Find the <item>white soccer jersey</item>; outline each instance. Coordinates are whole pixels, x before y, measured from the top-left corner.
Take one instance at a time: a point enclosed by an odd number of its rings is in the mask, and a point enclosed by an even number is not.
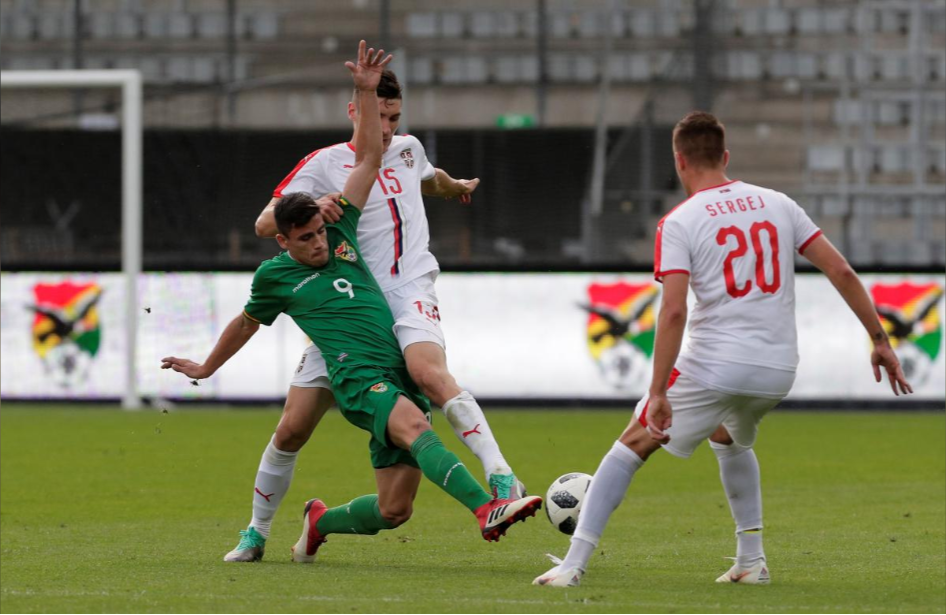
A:
[[[655,278],[660,282],[666,274],[687,271],[697,303],[689,319],[689,344],[676,363],[681,372],[711,389],[737,394],[781,396],[788,393],[798,361],[797,338],[795,321],[794,250],[801,252],[821,233],[801,207],[782,193],[736,180],[694,193],[659,222],[655,244]]]
[[[382,290],[386,293],[432,271],[439,271],[437,260],[429,250],[429,229],[421,193],[421,182],[435,177],[435,169],[428,160],[423,146],[416,137],[395,135],[383,158],[377,181],[371,192],[358,225],[358,239],[362,255]],[[296,192],[303,192],[317,198],[329,193],[342,191],[355,161],[354,146],[350,143],[341,143],[309,153],[274,190],[275,197]]]

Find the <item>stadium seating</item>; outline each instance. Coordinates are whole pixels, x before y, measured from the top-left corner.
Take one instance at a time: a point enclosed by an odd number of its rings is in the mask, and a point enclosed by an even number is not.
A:
[[[852,237],[861,211],[884,209],[891,202],[867,203],[861,198],[872,190],[931,208],[932,229],[946,210],[946,101],[942,92],[946,78],[946,8],[932,0],[914,3],[729,0],[716,2],[707,37],[726,37],[726,45],[710,46],[708,76],[691,55],[698,28],[690,2],[648,0],[619,3],[615,14],[606,14],[606,2],[547,3],[547,125],[592,127],[603,65],[612,82],[611,126],[637,126],[645,101],[656,102],[653,123],[666,127],[690,107],[695,84],[709,83],[714,107],[728,125],[735,174],[791,193],[823,223]],[[413,127],[493,127],[500,115],[532,113],[535,105],[529,94],[542,77],[536,49],[539,20],[533,8],[505,1],[406,0],[391,4],[390,35],[404,62],[398,69],[414,98],[425,101],[406,114]],[[336,68],[358,36],[378,32],[377,5],[369,2],[334,3],[329,0],[288,0],[277,3],[249,0],[239,3],[233,24],[236,39],[235,80],[255,84],[236,93],[234,126],[287,129],[338,128],[344,117],[333,102],[347,97],[348,83]],[[231,27],[222,2],[116,2],[83,13],[83,66],[89,68],[140,68],[156,101],[148,118],[154,128],[209,127],[217,120],[222,84],[231,76],[224,46]],[[6,2],[0,17],[0,63],[5,70],[74,68],[70,42],[75,32],[72,4],[40,0]],[[611,173],[608,180],[606,205],[633,230],[614,224],[610,244],[627,255],[647,252],[624,244],[646,244],[652,237],[635,226],[649,224],[620,209],[640,197]],[[865,259],[918,259],[925,250],[943,262],[942,242],[932,236],[908,249],[882,250],[886,225],[898,237],[907,231],[873,212],[870,224],[864,223]],[[668,205],[680,197],[670,169],[655,202]],[[604,36],[611,35],[613,50],[602,66],[600,49]],[[25,110],[14,98],[4,118]],[[551,260],[563,257],[563,241],[547,254]],[[643,156],[638,155],[626,164],[641,165]],[[319,19],[330,9],[335,20]]]

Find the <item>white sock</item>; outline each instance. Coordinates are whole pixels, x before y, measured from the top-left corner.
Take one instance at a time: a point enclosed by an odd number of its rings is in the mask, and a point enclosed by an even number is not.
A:
[[[599,541],[610,516],[622,501],[634,475],[644,462],[636,453],[617,440],[599,465],[582,505],[577,527],[571,541],[571,546],[562,564],[562,568],[578,567],[582,569],[587,569],[588,562]]]
[[[746,568],[765,558],[762,542],[762,508],[760,474],[758,461],[752,448],[742,447],[736,444],[728,445],[711,442],[711,447],[715,453],[719,462],[721,480],[729,502],[732,515],[736,525],[737,549],[737,562],[740,567]]]
[[[253,500],[253,515],[250,524],[263,536],[268,538],[272,521],[279,505],[289,488],[293,474],[298,452],[287,452],[277,449],[274,443],[274,435],[263,453],[256,478]]]
[[[447,401],[442,409],[457,436],[480,460],[486,473],[487,482],[491,474],[512,474],[512,470],[504,458],[494,437],[483,412],[476,401],[468,391],[462,391],[457,396]]]

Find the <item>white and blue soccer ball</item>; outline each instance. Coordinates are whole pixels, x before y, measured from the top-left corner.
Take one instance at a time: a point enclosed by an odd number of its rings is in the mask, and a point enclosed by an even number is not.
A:
[[[591,483],[592,476],[582,473],[568,473],[555,480],[549,488],[545,500],[547,516],[554,527],[565,534],[572,535],[576,528],[581,507]]]

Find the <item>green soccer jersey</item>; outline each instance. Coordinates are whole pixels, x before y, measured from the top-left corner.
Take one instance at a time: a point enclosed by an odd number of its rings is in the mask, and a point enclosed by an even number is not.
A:
[[[325,266],[315,268],[298,263],[285,252],[262,263],[255,273],[250,298],[244,309],[245,316],[264,325],[271,325],[279,313],[286,313],[316,344],[324,357],[330,377],[347,365],[370,365],[382,367],[404,367],[404,360],[393,330],[394,320],[384,295],[360,255],[356,231],[361,212],[342,198],[344,213],[339,222],[326,227],[330,260]]]

